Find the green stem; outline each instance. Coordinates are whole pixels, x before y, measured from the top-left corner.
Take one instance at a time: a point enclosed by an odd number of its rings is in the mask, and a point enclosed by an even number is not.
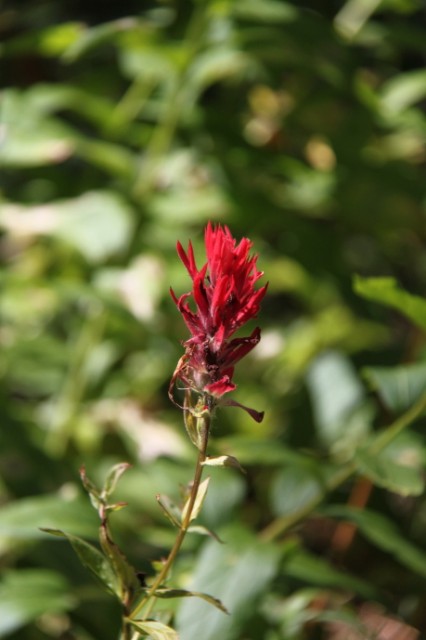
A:
[[[287,516],[283,516],[276,519],[271,523],[261,532],[259,536],[261,540],[266,542],[274,540],[302,521],[314,511],[323,501],[327,494],[336,489],[349,479],[357,470],[356,462],[351,461],[338,471],[326,482],[324,491],[310,501],[299,510]],[[417,402],[385,430],[376,437],[369,448],[369,454],[373,455],[377,455],[387,446],[407,427],[426,410],[426,393],[424,393]]]
[[[120,640],[131,640],[131,636],[132,632],[131,628],[128,622],[127,621],[125,616],[123,616],[122,621],[122,627],[121,629]]]
[[[46,441],[46,447],[52,456],[58,457],[63,456],[71,434],[73,420],[81,404],[87,386],[87,375],[85,369],[88,358],[94,347],[100,340],[105,326],[106,316],[102,306],[90,303],[87,310],[87,315],[78,335],[74,341],[70,354],[68,368],[60,391],[56,399],[54,407],[54,413]]]
[[[350,478],[356,469],[355,464],[351,463],[335,473],[326,484],[323,492],[304,505],[302,508],[287,516],[283,516],[276,519],[271,523],[261,532],[259,536],[262,541],[267,542],[272,541],[285,533],[294,526],[301,522],[322,503],[326,495],[337,488]]]
[[[165,109],[154,130],[144,155],[144,161],[135,182],[133,192],[136,197],[144,196],[152,187],[152,181],[158,160],[168,152],[183,114],[188,107],[185,94],[188,90],[187,74],[199,50],[205,43],[205,30],[208,23],[208,2],[199,2],[195,7],[186,31],[185,38],[186,55],[176,75],[174,86],[168,98]]]
[[[423,393],[417,401],[408,410],[386,429],[378,435],[372,444],[369,451],[370,454],[375,455],[379,453],[385,448],[408,426],[426,409],[426,393]]]
[[[204,424],[200,434],[201,439],[199,452],[187,508],[186,513],[173,546],[162,569],[148,591],[146,595],[136,606],[132,612],[130,617],[133,619],[138,615],[142,608],[146,606],[144,613],[143,619],[146,620],[150,613],[155,603],[156,598],[155,592],[166,579],[181,547],[191,521],[192,513],[200,484],[203,471],[203,464],[206,459],[207,448],[210,428],[210,416],[206,414],[203,418]]]

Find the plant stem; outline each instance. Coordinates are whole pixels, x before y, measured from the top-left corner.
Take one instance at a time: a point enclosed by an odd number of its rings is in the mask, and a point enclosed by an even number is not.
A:
[[[156,597],[155,592],[166,579],[180,549],[186,535],[189,526],[201,479],[203,470],[203,463],[206,459],[206,455],[210,428],[210,415],[206,415],[202,417],[203,425],[200,431],[200,447],[190,494],[188,501],[188,507],[175,541],[173,546],[162,569],[154,581],[146,595],[136,606],[132,612],[130,617],[134,619],[146,604],[146,609],[144,613],[143,619],[146,620],[154,606]]]
[[[259,538],[265,542],[269,542],[275,539],[303,520],[322,503],[326,495],[337,488],[347,480],[349,479],[356,469],[355,464],[351,463],[335,473],[326,484],[324,491],[305,504],[302,508],[287,516],[283,516],[276,519],[271,523],[260,533]]]
[[[131,640],[131,635],[132,631],[130,626],[127,621],[126,617],[123,614],[122,623],[121,633],[120,636],[120,640]]]
[[[287,516],[283,516],[276,519],[272,522],[261,532],[259,536],[261,540],[266,542],[274,540],[302,521],[321,504],[328,493],[335,490],[351,477],[357,470],[356,462],[351,461],[340,469],[326,482],[324,491],[316,496],[299,510]],[[426,410],[426,393],[424,393],[415,404],[410,407],[407,411],[398,418],[386,429],[377,435],[368,449],[369,454],[373,455],[377,455],[387,446],[407,427]]]

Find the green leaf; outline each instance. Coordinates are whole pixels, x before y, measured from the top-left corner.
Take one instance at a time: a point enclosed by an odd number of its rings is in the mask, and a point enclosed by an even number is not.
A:
[[[91,263],[101,262],[109,257],[121,252],[126,248],[131,238],[132,230],[132,212],[128,204],[119,196],[111,192],[103,191],[92,191],[75,198],[44,204],[41,209],[37,206],[32,207],[10,204],[3,206],[0,215],[0,225],[6,227],[11,234],[29,236],[54,236],[78,251]],[[43,225],[39,224],[41,214]]]
[[[189,521],[190,522],[197,518],[202,508],[203,503],[207,494],[208,486],[211,478],[207,478],[202,482],[201,482],[198,488],[197,495],[192,508]],[[182,522],[184,522],[188,514],[187,514],[190,502],[190,498],[188,498],[183,508],[182,513]]]
[[[312,401],[314,414],[320,438],[325,445],[337,451],[346,451],[351,453],[358,442],[364,440],[369,430],[369,425],[371,421],[371,413],[368,405],[364,404],[364,390],[349,360],[339,353],[330,351],[319,356],[312,364],[308,372],[307,382]]]
[[[120,595],[117,588],[117,579],[109,561],[101,552],[92,545],[88,543],[80,537],[72,535],[60,530],[43,528],[42,531],[58,537],[63,537],[67,539],[76,553],[83,565],[90,570],[103,585],[111,592],[116,595]]]
[[[223,456],[211,457],[207,457],[205,461],[203,462],[203,466],[224,467],[228,467],[235,468],[245,474],[246,472],[235,457],[227,455],[221,455]]]
[[[69,48],[79,37],[83,29],[83,24],[80,22],[66,22],[64,23],[51,26],[45,29],[40,33],[38,45],[39,50],[42,55],[55,57],[63,53],[63,51]]]
[[[312,501],[324,494],[326,480],[321,469],[313,464],[311,465],[292,465],[285,468],[277,474],[271,488],[271,496],[272,506],[275,514],[279,516],[286,516],[299,511]]]
[[[77,140],[70,128],[52,118],[46,119],[36,122],[30,132],[25,125],[11,124],[8,130],[8,135],[2,143],[0,158],[0,166],[15,168],[28,167],[35,167],[52,164],[60,164],[74,154]]]
[[[106,523],[102,523],[99,532],[99,538],[102,549],[109,562],[116,577],[116,592],[120,600],[127,599],[135,594],[140,588],[140,584],[138,580],[134,569],[127,560],[125,556],[111,537]]]
[[[198,600],[183,601],[178,608],[176,619],[176,626],[181,640],[216,640],[221,637],[230,640],[238,638],[245,623],[253,615],[253,606],[259,607],[259,598],[267,589],[269,584],[278,571],[282,549],[271,544],[261,543],[240,527],[221,532],[226,544],[220,545],[213,541],[208,541],[203,547],[196,566],[191,590],[213,592],[229,610],[232,615],[226,616],[206,603]]]
[[[352,592],[359,594],[365,598],[374,598],[376,594],[374,588],[369,583],[340,570],[334,567],[327,561],[308,552],[301,549],[297,549],[285,559],[284,571],[285,575],[306,581],[310,585],[318,585],[337,588]]]
[[[248,74],[253,69],[254,65],[252,61],[247,54],[237,49],[225,48],[221,42],[221,46],[217,48],[210,48],[206,51],[198,56],[190,67],[186,89],[189,104],[195,101],[198,95],[202,93],[207,87],[215,83],[228,79],[239,79]]]
[[[401,534],[393,522],[384,516],[366,509],[358,509],[353,507],[337,506],[324,508],[325,513],[333,517],[337,517],[354,522],[368,539],[383,550],[389,553],[402,564],[421,576],[426,577],[426,553],[416,547],[407,540],[406,536]]]
[[[96,539],[98,528],[98,521],[86,498],[68,501],[57,495],[48,495],[22,499],[9,504],[3,505],[0,511],[0,537],[3,545],[3,540],[12,539],[31,539],[43,536],[40,530],[43,527],[68,530],[71,534],[84,536]]]
[[[219,599],[215,598],[212,596],[201,592],[184,590],[185,589],[158,589],[155,591],[155,595],[160,598],[171,598],[194,597],[200,598],[214,606],[224,613],[229,613],[226,608]]]
[[[211,479],[209,486],[208,493],[204,502],[200,519],[202,524],[215,531],[220,527],[224,525],[234,518],[236,511],[245,499],[247,490],[245,479],[242,474],[236,473],[224,473],[222,468],[215,467],[209,467],[209,475]]]
[[[0,637],[4,637],[46,613],[60,613],[75,607],[75,602],[70,593],[69,586],[64,577],[52,571],[40,569],[27,569],[16,571],[8,570],[3,572],[0,584]]]
[[[88,494],[93,507],[97,510],[102,506],[103,502],[101,498],[100,492],[94,483],[90,480],[86,474],[86,470],[83,465],[80,469],[80,477],[84,488]]]
[[[102,493],[103,497],[107,500],[116,488],[117,484],[121,477],[131,466],[129,463],[123,462],[125,463],[119,463],[113,466],[108,473],[105,481]]]
[[[124,250],[131,238],[132,226],[132,213],[127,203],[119,196],[111,192],[101,191],[88,192],[77,198],[58,204],[58,224],[54,233],[65,242],[75,247],[89,262],[96,263],[101,262],[111,256]]]
[[[211,537],[221,544],[223,544],[223,542],[215,532],[211,530],[206,527],[199,525],[193,525],[187,528],[188,533],[193,533],[205,536],[207,536]]]
[[[296,7],[289,2],[273,0],[262,0],[262,3],[255,0],[239,0],[233,7],[233,12],[237,17],[262,23],[269,23],[273,25],[283,23],[294,22],[298,16],[298,11]]]
[[[394,114],[398,113],[418,102],[422,101],[426,96],[426,71],[422,69],[397,74],[393,77],[382,86],[381,93],[383,105],[388,112]]]
[[[363,369],[363,373],[371,386],[378,394],[385,406],[389,409],[396,412],[402,412],[406,410],[416,402],[424,392],[426,388],[426,364],[422,363],[406,365],[392,367],[368,367]]]
[[[143,637],[149,637],[153,640],[179,640],[179,636],[175,630],[161,622],[152,620],[144,621],[134,620],[128,619],[128,621],[132,626],[143,634]]]
[[[422,466],[417,465],[399,464],[387,457],[383,452],[378,455],[370,455],[368,449],[365,451],[360,450],[356,452],[355,461],[360,472],[367,477],[375,484],[400,495],[407,496],[412,495],[414,496],[423,494],[424,488],[423,471]]]
[[[387,277],[373,278],[364,278],[356,276],[354,282],[354,289],[356,293],[366,298],[389,306],[396,309],[411,320],[422,329],[426,329],[426,299],[411,294],[400,288],[395,279]]]
[[[74,40],[70,47],[68,47],[63,56],[64,61],[71,63],[91,50],[101,46],[110,41],[115,39],[120,32],[133,30],[138,26],[138,22],[136,18],[129,17],[125,17],[113,21],[104,23],[87,29],[81,33],[79,38]]]
[[[180,529],[182,518],[182,513],[178,506],[173,503],[171,499],[167,496],[163,494],[161,496],[159,493],[156,497],[157,501],[163,512],[172,524]]]

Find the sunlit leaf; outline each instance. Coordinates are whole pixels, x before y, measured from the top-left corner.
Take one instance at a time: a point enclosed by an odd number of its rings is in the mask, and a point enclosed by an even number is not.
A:
[[[134,29],[138,25],[138,21],[134,18],[128,17],[101,24],[87,29],[81,33],[80,37],[71,44],[63,54],[63,58],[68,62],[73,62],[78,58],[84,55],[92,49],[99,47],[112,40],[118,33]]]
[[[209,466],[228,467],[235,468],[244,473],[246,472],[241,466],[237,459],[233,456],[225,455],[220,456],[212,457],[207,457],[203,464],[205,466]]]
[[[414,104],[423,100],[426,96],[426,71],[423,69],[418,69],[395,75],[384,84],[381,90],[381,96],[385,109],[393,114],[397,113]]]
[[[356,292],[366,298],[389,306],[398,310],[401,314],[406,316],[421,328],[426,329],[426,299],[411,294],[400,288],[395,279],[387,277],[373,278],[364,278],[357,276],[354,282],[354,288]]]
[[[197,518],[202,508],[207,492],[210,478],[206,478],[205,480],[201,482],[198,488],[197,495],[192,508],[189,515],[189,522]],[[188,515],[188,510],[190,506],[190,498],[188,498],[186,502],[182,511],[182,522],[184,522]]]
[[[131,209],[123,199],[115,194],[105,191],[87,192],[77,198],[46,204],[41,207],[29,207],[9,204],[2,209],[0,217],[0,225],[7,229],[12,235],[27,237],[40,236],[52,236],[73,247],[78,251],[91,263],[99,263],[108,257],[123,252],[131,238],[132,222]]]
[[[129,619],[129,623],[136,629],[142,633],[142,637],[148,637],[152,640],[179,640],[179,636],[175,630],[161,622],[153,620],[142,621]]]

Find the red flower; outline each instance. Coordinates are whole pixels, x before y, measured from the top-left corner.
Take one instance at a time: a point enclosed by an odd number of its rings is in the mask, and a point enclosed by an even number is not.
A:
[[[227,227],[213,227],[209,222],[205,232],[205,241],[207,261],[199,271],[196,266],[192,244],[189,242],[187,253],[178,242],[177,251],[193,282],[192,291],[184,294],[178,298],[171,288],[171,294],[192,336],[184,344],[186,351],[179,363],[173,376],[171,387],[178,378],[191,389],[218,399],[237,387],[232,380],[235,364],[257,345],[260,339],[260,329],[256,328],[249,337],[230,339],[233,334],[249,320],[256,317],[259,311],[261,301],[266,292],[267,285],[256,290],[255,285],[263,273],[256,268],[257,255],[249,255],[252,244],[247,238],[243,238],[238,245]],[[259,422],[264,415],[243,406]],[[195,307],[194,312],[190,307],[187,300],[192,297]],[[235,402],[228,400],[220,404],[242,406]]]

